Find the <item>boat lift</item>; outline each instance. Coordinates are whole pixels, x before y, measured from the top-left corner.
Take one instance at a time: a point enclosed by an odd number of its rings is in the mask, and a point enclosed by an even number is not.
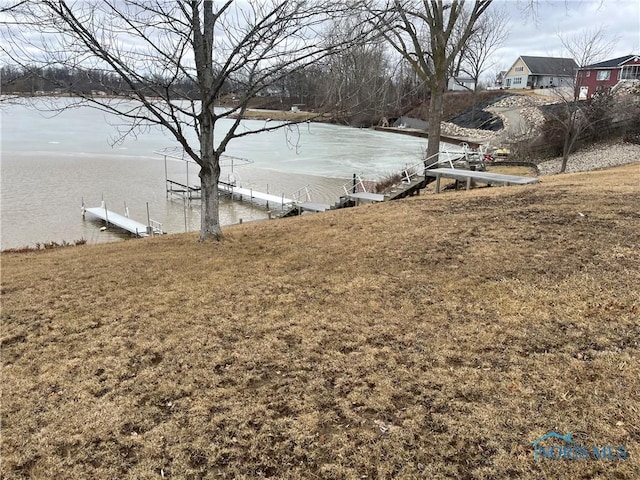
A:
[[[244,188],[238,185],[239,175],[234,171],[235,167],[255,163],[251,160],[222,154],[220,160],[221,167],[229,167],[230,171],[227,175],[226,181],[218,181],[218,192],[229,195],[231,199],[264,205],[268,208],[274,206],[284,212],[298,205],[308,206],[310,211],[311,200],[308,185],[304,186],[289,196],[282,193],[278,195],[267,192],[258,191],[251,188]],[[176,195],[181,197],[190,203],[194,200],[201,200],[201,185],[191,184],[189,180],[189,165],[193,164],[191,168],[198,168],[197,164],[186,153],[181,147],[169,147],[153,152],[164,157],[166,193],[167,198]],[[182,160],[185,164],[186,183],[183,183],[170,179],[168,173],[167,159]]]

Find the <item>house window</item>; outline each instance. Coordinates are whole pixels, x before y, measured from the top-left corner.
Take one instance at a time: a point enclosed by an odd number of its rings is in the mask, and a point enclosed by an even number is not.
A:
[[[523,66],[518,66],[520,67],[515,67],[515,72],[522,72],[523,70]]]
[[[597,80],[600,81],[606,81],[610,79],[610,70],[601,70],[597,72]]]
[[[622,67],[621,75],[620,80],[640,80],[640,65],[631,65]]]
[[[520,84],[522,83],[522,79],[521,77],[517,77],[513,79],[513,84],[515,85]]]

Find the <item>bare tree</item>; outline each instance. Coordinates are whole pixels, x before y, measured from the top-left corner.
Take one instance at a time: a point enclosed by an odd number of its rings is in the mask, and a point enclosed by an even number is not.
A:
[[[510,32],[508,27],[509,19],[504,9],[492,9],[487,11],[477,23],[472,33],[460,53],[460,72],[465,74],[474,81],[472,90],[473,96],[473,103],[471,121],[475,120],[477,97],[480,77],[484,71],[491,67],[494,63],[489,63],[495,54],[496,50],[504,43]]]
[[[605,59],[614,48],[618,40],[618,36],[613,36],[609,33],[609,29],[602,25],[601,26],[583,30],[573,35],[566,35],[559,31],[557,32],[557,36],[566,52],[575,60],[579,68],[596,63]],[[577,100],[579,93],[577,88],[579,85],[582,72],[578,71],[576,78],[577,85],[574,91],[574,100]]]
[[[335,121],[365,126],[377,121],[377,117],[384,115],[381,109],[386,103],[386,91],[389,84],[389,63],[384,41],[381,37],[373,37],[367,42],[353,42],[349,49],[328,58],[326,64],[326,74],[323,81],[327,105],[331,107]],[[335,43],[334,37],[343,38],[354,36],[359,39],[367,35],[368,25],[361,12],[355,11],[352,16],[334,20],[328,32],[328,42]]]
[[[113,98],[95,96],[76,85],[64,85],[74,96],[71,105],[88,105],[117,115],[126,122],[122,136],[153,126],[159,126],[169,133],[199,166],[202,192],[201,241],[222,238],[219,216],[218,182],[220,174],[220,158],[231,140],[257,132],[281,128],[281,124],[249,131],[242,123],[241,118],[251,99],[290,74],[328,55],[338,53],[349,44],[336,37],[332,43],[317,40],[328,17],[343,15],[341,2],[321,1],[233,1],[187,0],[178,2],[166,0],[91,0],[76,2],[57,0],[44,0],[17,4],[8,13],[12,19],[4,24],[1,51],[24,69],[58,66],[73,70],[79,68],[117,78],[119,86],[114,90],[107,81],[103,87],[107,94],[118,95]],[[229,109],[214,109],[217,98],[231,88],[235,91],[236,103]],[[228,123],[219,135],[216,126],[224,118]]]
[[[427,159],[439,153],[439,148],[443,98],[447,83],[447,77],[450,67],[473,32],[477,22],[493,0],[474,0],[468,10],[465,0],[453,0],[447,3],[440,0],[391,0],[380,6],[371,6],[367,1],[365,7],[372,16],[372,21],[380,29],[382,34],[396,51],[409,62],[419,76],[429,86],[430,94]]]
[[[561,87],[554,89],[554,96],[557,102],[555,106],[547,110],[548,125],[547,129],[549,134],[560,137],[562,144],[562,156],[561,173],[565,172],[570,155],[574,150],[578,139],[589,130],[597,127],[607,119],[601,115],[596,115],[592,113],[603,109],[594,107],[607,99],[600,98],[595,101],[578,101],[579,80],[581,73],[579,69],[575,74],[569,87]],[[579,68],[601,61],[607,56],[616,44],[617,38],[608,36],[606,28],[602,27],[586,30],[572,36],[557,34],[565,49],[575,60]]]

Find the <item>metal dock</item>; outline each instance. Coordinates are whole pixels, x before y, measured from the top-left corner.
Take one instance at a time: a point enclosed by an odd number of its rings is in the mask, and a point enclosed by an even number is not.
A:
[[[520,185],[531,184],[539,182],[539,178],[510,175],[488,172],[448,168],[437,168],[433,169],[428,169],[424,172],[427,176],[436,178],[436,183],[435,192],[440,194],[440,178],[451,178],[457,180],[465,180],[467,190],[470,188],[472,180],[480,183],[484,183],[490,185],[494,184],[509,185]]]
[[[238,187],[232,185],[221,181],[218,185],[219,191],[231,195],[232,198],[237,197],[241,200],[246,198],[250,201],[257,200],[264,202],[268,205],[273,204],[280,206],[283,210],[285,206],[294,204],[294,200],[286,197],[282,194],[281,196],[261,192],[250,189]]]
[[[91,207],[89,208],[83,208],[83,216],[85,212],[105,221],[108,225],[110,224],[136,235],[136,237],[147,237],[153,235],[165,234],[162,230],[162,224],[161,224],[150,219],[150,225],[148,226],[124,216],[108,210],[106,207]]]
[[[301,197],[306,193],[307,200],[311,199],[306,185],[291,195],[296,199],[288,198],[284,194],[276,195],[268,193],[268,185],[266,193],[249,188],[244,188],[237,185],[239,177],[233,168],[253,163],[247,159],[225,155],[221,155],[220,162],[220,167],[231,167],[227,175],[228,181],[219,180],[218,185],[219,193],[228,195],[233,199],[263,204],[270,208],[274,206],[284,211],[291,208],[296,204],[302,202]],[[200,184],[191,184],[189,164],[193,164],[197,172],[198,166],[185,152],[181,147],[169,147],[155,151],[154,153],[164,156],[165,170],[166,196],[178,195],[189,202],[193,200],[201,200],[202,190]],[[169,178],[167,159],[184,162],[185,168],[184,180],[178,181]]]
[[[384,195],[370,192],[363,191],[365,192],[346,193],[348,197],[356,201],[356,204],[358,204],[362,201],[372,202],[372,203],[385,201]]]

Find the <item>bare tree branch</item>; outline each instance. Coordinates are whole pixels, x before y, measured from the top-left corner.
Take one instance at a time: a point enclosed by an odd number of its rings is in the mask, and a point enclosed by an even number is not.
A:
[[[31,77],[42,76],[45,69],[58,68],[90,74],[88,81],[72,83],[60,80],[58,86],[74,96],[66,107],[89,105],[118,116],[125,123],[118,131],[121,138],[157,125],[169,133],[201,168],[202,206],[201,240],[221,237],[218,209],[219,158],[233,139],[253,133],[272,130],[283,125],[266,125],[262,128],[240,129],[242,116],[252,98],[292,74],[346,49],[361,40],[336,36],[330,41],[319,41],[330,19],[348,15],[348,10],[342,2],[326,0],[304,1],[285,1],[267,0],[258,2],[191,0],[179,2],[164,0],[89,0],[71,3],[60,0],[43,0],[39,2],[22,2],[7,11],[12,20],[2,32],[1,52],[22,68]],[[233,92],[239,102],[231,109],[215,109],[215,103],[222,94]],[[95,95],[91,87],[102,75],[107,96]],[[216,123],[222,119],[231,119],[230,127],[216,139]]]

